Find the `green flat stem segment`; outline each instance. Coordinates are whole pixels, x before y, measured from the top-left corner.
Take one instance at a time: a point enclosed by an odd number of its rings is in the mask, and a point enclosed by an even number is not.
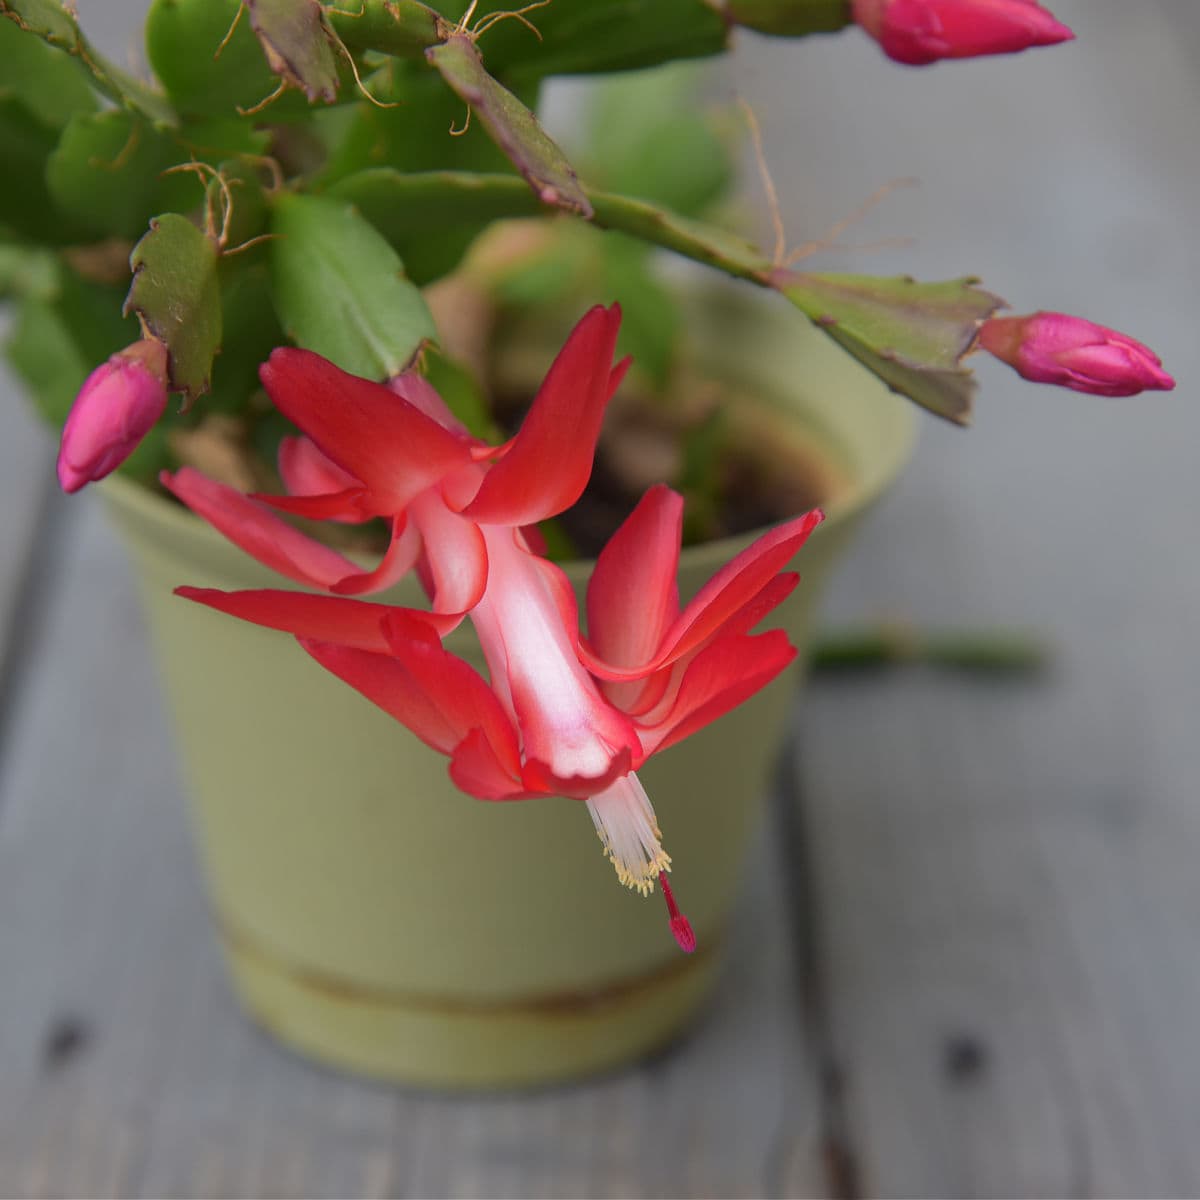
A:
[[[106,60],[91,44],[83,33],[74,15],[57,0],[0,0],[0,17],[6,17],[23,30],[39,37],[76,58],[86,66],[97,89],[120,105],[139,113],[158,126],[176,125],[178,119],[172,107],[165,97]]]
[[[146,18],[144,33],[148,61],[176,109],[187,118],[184,133],[191,134],[199,117],[241,123],[248,131],[252,124],[239,120],[237,109],[253,109],[276,89],[279,81],[272,73],[239,0],[152,0]],[[278,119],[307,113],[307,102],[298,91],[273,102],[270,117]]]
[[[60,129],[76,112],[91,112],[97,108],[97,100],[86,69],[80,61],[63,52],[34,34],[23,31],[15,21],[0,19],[0,88],[8,98],[20,101],[44,125]]]
[[[302,90],[310,103],[321,99],[330,104],[336,99],[339,83],[338,64],[334,53],[335,41],[326,22],[324,11],[318,0],[244,0],[252,28],[262,47],[270,69],[289,86]]]
[[[592,207],[579,182],[575,171],[559,147],[545,132],[528,106],[494,79],[484,67],[478,50],[469,36],[456,34],[426,52],[426,58],[487,129],[491,137],[522,175],[542,203],[587,217],[592,216]]]
[[[956,424],[968,425],[975,383],[970,371],[960,364],[972,347],[980,324],[1004,303],[1000,298],[975,286],[979,281],[970,277],[926,283],[904,276],[887,278],[844,274],[810,274],[781,270],[772,273],[771,284],[829,335],[894,390],[909,397],[928,410]]]
[[[187,162],[187,153],[176,139],[131,112],[110,109],[99,113],[79,112],[67,123],[46,165],[45,178],[55,207],[93,237],[122,237],[132,241],[145,232],[149,218],[167,211],[186,212],[199,206],[203,187],[191,173],[174,172],[170,169]]]
[[[208,390],[213,359],[222,339],[222,316],[217,275],[217,246],[188,220],[177,213],[167,213],[150,221],[150,230],[134,248],[130,261],[134,276],[125,307],[126,313],[136,312],[152,334],[168,346],[170,389],[184,392],[188,403]]]
[[[331,188],[329,193],[352,201],[388,239],[401,242],[408,236],[436,236],[443,228],[474,222],[481,226],[496,219],[546,215],[547,206],[519,179],[512,176],[454,172],[401,173],[389,168],[373,168],[345,178]],[[672,213],[650,203],[609,193],[589,191],[587,197],[595,225],[623,232],[763,286],[770,286],[771,262],[753,244],[735,234]]]
[[[975,380],[960,360],[972,348],[979,324],[1001,305],[1001,299],[976,287],[974,278],[924,283],[905,277],[882,278],[855,275],[805,274],[778,268],[757,247],[739,236],[644,201],[591,190],[586,194],[596,225],[633,236],[762,287],[778,291],[829,336],[891,388],[938,415],[959,424],[968,423]],[[495,219],[544,215],[547,207],[519,180],[509,176],[453,172],[402,173],[379,167],[347,176],[331,189],[332,194],[353,202],[371,223],[401,250],[408,239],[436,237],[450,231],[479,230]]]
[[[397,57],[421,59],[427,49],[438,44],[442,39],[445,29],[444,21],[435,10],[416,0],[334,0],[325,9],[325,16],[331,27],[346,47],[352,50],[373,50]]]

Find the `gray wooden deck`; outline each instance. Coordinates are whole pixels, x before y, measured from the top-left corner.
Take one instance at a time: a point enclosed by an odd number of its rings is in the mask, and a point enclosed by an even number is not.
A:
[[[976,268],[1019,309],[1071,308],[1150,340],[1182,383],[1174,394],[1111,402],[1028,387],[987,363],[977,426],[968,434],[927,423],[918,460],[872,524],[828,597],[830,623],[894,614],[936,626],[996,623],[1033,628],[1054,646],[1054,668],[1042,679],[1009,681],[916,670],[817,681],[798,710],[795,752],[745,894],[731,958],[706,1021],[676,1053],[590,1084],[529,1096],[455,1100],[353,1082],[299,1062],[252,1028],[234,1008],[208,928],[166,725],[125,563],[91,496],[65,501],[51,488],[52,445],[6,394],[0,421],[0,1195],[828,1196],[1095,1196],[1200,1194],[1200,504],[1197,311],[1200,307],[1200,7],[1191,0],[1054,0],[1081,40],[1063,49],[912,74],[885,67],[870,46],[743,46],[738,86],[758,108],[794,240],[812,237],[888,177],[920,174],[924,189],[895,195],[862,234],[916,233],[920,250],[829,260],[934,275]],[[104,20],[110,0],[80,0],[85,24]]]

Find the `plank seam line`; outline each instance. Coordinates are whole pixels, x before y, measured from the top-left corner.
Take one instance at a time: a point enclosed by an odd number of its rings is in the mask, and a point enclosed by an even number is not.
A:
[[[0,777],[2,781],[8,746],[16,716],[28,684],[32,666],[46,629],[52,584],[63,562],[67,531],[70,525],[66,497],[62,495],[53,474],[48,474],[40,488],[34,523],[36,533],[18,566],[20,575],[8,627],[0,629],[0,720]],[[3,790],[0,786],[0,812],[2,816]]]
[[[800,777],[801,754],[794,747],[801,734],[797,731],[781,762],[778,781],[772,796],[773,818],[783,856],[783,879],[785,916],[795,949],[797,990],[803,1029],[815,1069],[819,1114],[817,1147],[827,1185],[827,1195],[834,1200],[861,1200],[863,1183],[846,1100],[845,1080],[837,1048],[828,984],[822,907],[813,844]]]

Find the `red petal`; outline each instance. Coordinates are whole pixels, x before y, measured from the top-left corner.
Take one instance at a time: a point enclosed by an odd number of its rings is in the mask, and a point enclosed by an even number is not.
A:
[[[749,633],[761,620],[787,598],[799,583],[800,577],[797,572],[785,572],[777,575],[767,583],[759,593],[722,626],[721,635],[726,636]]]
[[[354,487],[361,487],[361,482],[334,463],[309,438],[302,436],[287,436],[280,440],[277,457],[278,469],[287,491],[293,495],[315,495],[339,492]]]
[[[652,672],[646,676],[631,680],[600,680],[600,690],[611,704],[629,716],[638,718],[661,703],[669,688],[673,671],[678,668],[677,663]]]
[[[434,700],[398,659],[390,655],[374,653],[347,646],[300,638],[300,644],[315,660],[397,720],[433,749],[448,755],[462,739],[465,731],[458,728],[448,719]]]
[[[383,590],[394,585],[414,566],[421,549],[421,538],[416,528],[401,515],[393,518],[391,539],[387,550],[377,566],[367,573],[359,569],[336,582],[330,589],[340,595],[360,595]]]
[[[431,383],[414,368],[390,379],[386,386],[445,429],[469,438],[469,430],[452,412]],[[483,446],[477,440],[471,439],[472,446]]]
[[[307,519],[340,521],[352,523],[360,523],[371,519],[379,514],[364,510],[363,503],[369,496],[360,483],[335,493],[303,495],[277,495],[254,493],[250,498],[274,509]]]
[[[384,621],[384,628],[392,653],[430,697],[450,727],[456,731],[455,747],[474,729],[480,729],[508,775],[514,779],[520,779],[520,752],[512,721],[495,694],[476,670],[443,648],[433,630],[420,617],[395,608]]]
[[[515,735],[507,717],[481,677],[467,664],[442,650],[433,631],[421,624],[422,633],[413,633],[419,622],[408,613],[397,620],[407,636],[393,638],[393,651],[404,645],[404,655],[372,653],[349,647],[301,638],[300,643],[313,658],[413,732],[431,748],[448,755],[455,753],[474,730],[489,743],[492,759],[501,766],[491,784],[502,786],[505,778],[510,791],[519,777],[519,755]]]
[[[593,308],[581,319],[553,363],[508,453],[491,467],[473,501],[464,510],[464,515],[485,524],[528,525],[565,510],[579,498],[591,473],[594,452],[605,407],[625,368],[612,369],[612,359],[620,322],[620,306]]]
[[[732,621],[735,628],[746,628],[745,621],[738,623],[738,614],[770,588],[763,603],[749,610],[756,621],[783,596],[775,597],[780,585],[772,583],[773,577],[798,549],[824,517],[820,510],[815,510],[766,533],[718,571],[684,609],[664,638],[662,646],[652,661],[639,669],[615,668],[596,655],[585,642],[580,645],[580,658],[598,678],[615,681],[641,678],[694,651]]]
[[[537,794],[557,795],[578,799],[586,799],[604,790],[617,780],[630,772],[634,765],[630,746],[622,746],[613,756],[604,772],[598,776],[568,775],[557,774],[547,763],[532,758],[526,762],[522,775],[525,785]]]
[[[781,568],[785,565],[823,519],[823,513],[818,509],[784,524],[764,535],[715,574],[686,607],[667,636],[670,658],[677,658],[700,645],[735,613],[760,593]]]
[[[480,799],[501,801],[525,799],[540,794],[525,789],[522,781],[509,776],[487,737],[481,729],[474,729],[454,750],[450,765],[450,774],[453,781],[460,789]]]
[[[533,550],[522,547],[523,552],[528,554],[534,568],[540,577],[556,608],[564,630],[569,640],[577,646],[579,641],[578,602],[573,586],[564,571],[554,563],[543,557]]]
[[[163,471],[160,481],[195,513],[210,523],[230,540],[263,564],[300,583],[329,588],[340,579],[359,570],[356,565],[333,550],[299,532],[263,506],[230,487],[211,480],[192,468],[184,467],[173,475]]]
[[[641,739],[647,757],[680,741],[726,713],[768,684],[794,660],[796,652],[781,629],[754,637],[719,638],[700,652],[688,665],[671,709],[665,716],[647,727]]]
[[[307,638],[386,654],[390,646],[383,632],[383,619],[394,610],[393,606],[330,596],[276,589],[262,589],[233,592],[187,587],[175,588],[176,594],[252,623]],[[457,622],[435,614],[413,613],[416,618],[426,621],[443,637]]]
[[[682,528],[683,498],[663,484],[651,488],[601,551],[587,589],[588,638],[593,649],[608,663],[622,667],[637,667],[653,659],[671,622],[679,615],[677,573]]]
[[[324,455],[368,486],[377,514],[388,514],[403,510],[414,496],[454,468],[470,461],[469,445],[382,384],[348,374],[313,352],[292,348],[275,349],[259,374],[276,407],[312,438]]]
[[[603,681],[602,690],[612,703],[632,717],[641,718],[665,702],[672,703],[689,665],[699,650],[674,660],[641,679],[630,681]],[[800,578],[796,572],[778,574],[746,605],[722,625],[719,636],[720,640],[746,634],[793,591]]]
[[[417,499],[411,510],[412,519],[420,529],[425,549],[436,611],[465,613],[476,606],[483,595],[488,579],[488,557],[483,535],[475,523],[450,510],[436,492],[430,491]]]

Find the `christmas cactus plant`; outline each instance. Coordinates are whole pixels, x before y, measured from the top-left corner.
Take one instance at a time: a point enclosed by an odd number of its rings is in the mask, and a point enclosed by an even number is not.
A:
[[[181,590],[187,598],[296,636],[309,654],[449,757],[455,783],[488,801],[551,794],[584,799],[621,880],[644,892],[660,881],[680,946],[695,944],[665,882],[669,861],[636,768],[767,684],[795,655],[782,633],[750,633],[796,582],[784,568],[821,517],[778,508],[729,522],[727,405],[686,405],[685,316],[660,271],[664,257],[681,256],[777,296],[897,393],[946,421],[968,423],[975,386],[966,356],[984,350],[1031,380],[1111,396],[1174,386],[1153,352],[1129,337],[1065,314],[996,315],[1005,303],[970,277],[933,281],[805,271],[782,244],[764,251],[732,228],[727,205],[738,123],[699,104],[685,60],[724,54],[742,27],[790,39],[839,31],[873,38],[892,60],[915,65],[1051,45],[1073,34],[1034,0],[542,0],[519,7],[492,0],[152,0],[146,20],[144,78],[106,61],[62,0],[0,0],[0,296],[15,313],[7,354],[46,417],[62,428],[58,475],[69,492],[118,470],[171,493],[257,559],[314,592]],[[633,487],[595,537],[563,515],[586,496],[605,409],[623,379],[631,402],[663,414],[677,444],[671,472]],[[681,610],[673,584],[680,541],[773,523]],[[595,94],[590,135],[564,150],[538,122],[539,93],[551,76],[606,75]],[[534,399],[495,368],[513,329],[540,323],[559,342],[584,310]],[[552,559],[597,552],[583,635],[575,601]],[[382,589],[416,569],[432,604],[417,610],[355,598]],[[477,629],[489,678],[442,649],[441,639],[466,618]]]

